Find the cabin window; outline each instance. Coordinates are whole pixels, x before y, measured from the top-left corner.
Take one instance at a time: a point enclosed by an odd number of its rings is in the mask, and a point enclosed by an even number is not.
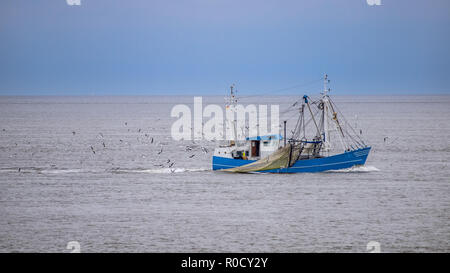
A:
[[[269,146],[270,142],[268,141],[264,141],[263,144],[265,146]]]

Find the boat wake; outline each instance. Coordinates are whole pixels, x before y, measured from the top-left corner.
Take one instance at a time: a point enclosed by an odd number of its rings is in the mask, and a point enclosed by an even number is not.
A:
[[[177,173],[194,172],[201,172],[208,171],[211,169],[203,168],[161,168],[157,169],[115,169],[111,171],[114,173],[144,173],[163,174]]]
[[[63,174],[86,173],[101,173],[105,171],[103,170],[85,169],[64,169],[52,168],[30,167],[18,167],[16,168],[4,168],[0,169],[0,173],[7,173],[28,174],[51,174],[49,175],[56,174],[54,175]]]
[[[91,173],[95,173],[99,171],[92,170],[74,169],[42,169],[44,170],[39,170],[38,173],[45,174],[63,174],[82,173],[87,172]]]
[[[48,168],[26,167],[19,167],[17,168],[1,168],[0,173],[32,174],[58,175],[72,174],[93,173],[91,174],[112,173],[118,174],[121,173],[134,173],[167,174],[176,173],[195,172],[199,172],[208,171],[211,169],[203,168],[173,168],[137,169],[123,169],[119,168],[107,169],[66,169]]]
[[[379,169],[373,166],[352,166],[354,167],[344,169],[336,170],[330,170],[326,172],[339,173],[361,173],[376,172],[380,171]]]
[[[121,174],[131,173],[166,174],[179,173],[200,172],[204,172],[212,170],[208,168],[160,168],[144,169],[140,168],[134,169],[119,168],[107,169],[68,169],[46,168],[26,167],[24,168],[1,168],[0,173],[32,174],[55,175],[60,175],[81,174],[85,173],[98,174],[106,173]],[[355,166],[350,168],[337,170],[330,170],[325,172],[332,173],[360,173],[377,172],[381,170],[373,166]],[[266,174],[268,173],[250,172],[257,174]]]

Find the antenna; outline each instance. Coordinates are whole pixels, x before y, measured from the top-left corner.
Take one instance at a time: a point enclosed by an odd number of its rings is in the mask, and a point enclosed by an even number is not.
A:
[[[235,89],[235,84],[233,83],[230,87],[230,95],[227,108],[230,107],[233,112],[233,120],[231,121],[232,123],[233,129],[234,141],[230,141],[230,144],[234,142],[235,143],[237,143],[237,124],[236,115],[237,99],[236,95],[237,91],[233,90]]]
[[[323,151],[328,153],[331,149],[330,127],[329,125],[330,121],[328,116],[330,111],[329,106],[329,100],[328,93],[332,90],[329,88],[327,88],[327,84],[331,82],[330,81],[327,74],[325,74],[324,77],[324,89],[322,95],[322,99],[321,99],[323,106],[323,110],[322,108],[323,113],[322,134],[322,138],[324,142]]]
[[[329,88],[327,88],[327,83],[330,83],[330,79],[329,81],[328,76],[326,73],[324,76],[324,85],[323,96],[327,96],[329,94],[327,93],[331,91],[331,89]]]

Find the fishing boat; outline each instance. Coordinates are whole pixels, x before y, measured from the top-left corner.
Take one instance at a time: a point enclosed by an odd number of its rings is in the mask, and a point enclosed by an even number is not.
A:
[[[334,170],[345,169],[360,165],[364,165],[372,148],[364,143],[361,130],[359,135],[355,130],[345,119],[329,95],[330,90],[326,84],[330,82],[325,74],[324,79],[324,88],[318,99],[314,100],[306,94],[290,106],[292,111],[298,111],[298,116],[294,128],[288,138],[286,134],[286,121],[284,121],[284,136],[277,134],[247,137],[240,142],[236,136],[236,118],[232,122],[235,138],[226,144],[216,148],[212,160],[212,170],[239,173],[286,173],[319,172]],[[236,109],[237,99],[232,87],[226,108]]]

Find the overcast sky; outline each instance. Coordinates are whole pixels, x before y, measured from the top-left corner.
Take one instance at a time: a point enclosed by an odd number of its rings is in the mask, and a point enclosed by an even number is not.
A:
[[[65,0],[3,0],[0,9],[0,95],[98,95],[205,94],[224,95],[230,84],[235,83],[242,94],[257,94],[317,80],[326,72],[330,75],[335,94],[413,94],[450,93],[449,73],[450,69],[450,0],[381,0],[382,6],[369,6],[365,0],[136,0],[81,0],[81,6],[68,6]],[[288,91],[303,93],[309,88],[311,92],[318,91],[319,84]]]

